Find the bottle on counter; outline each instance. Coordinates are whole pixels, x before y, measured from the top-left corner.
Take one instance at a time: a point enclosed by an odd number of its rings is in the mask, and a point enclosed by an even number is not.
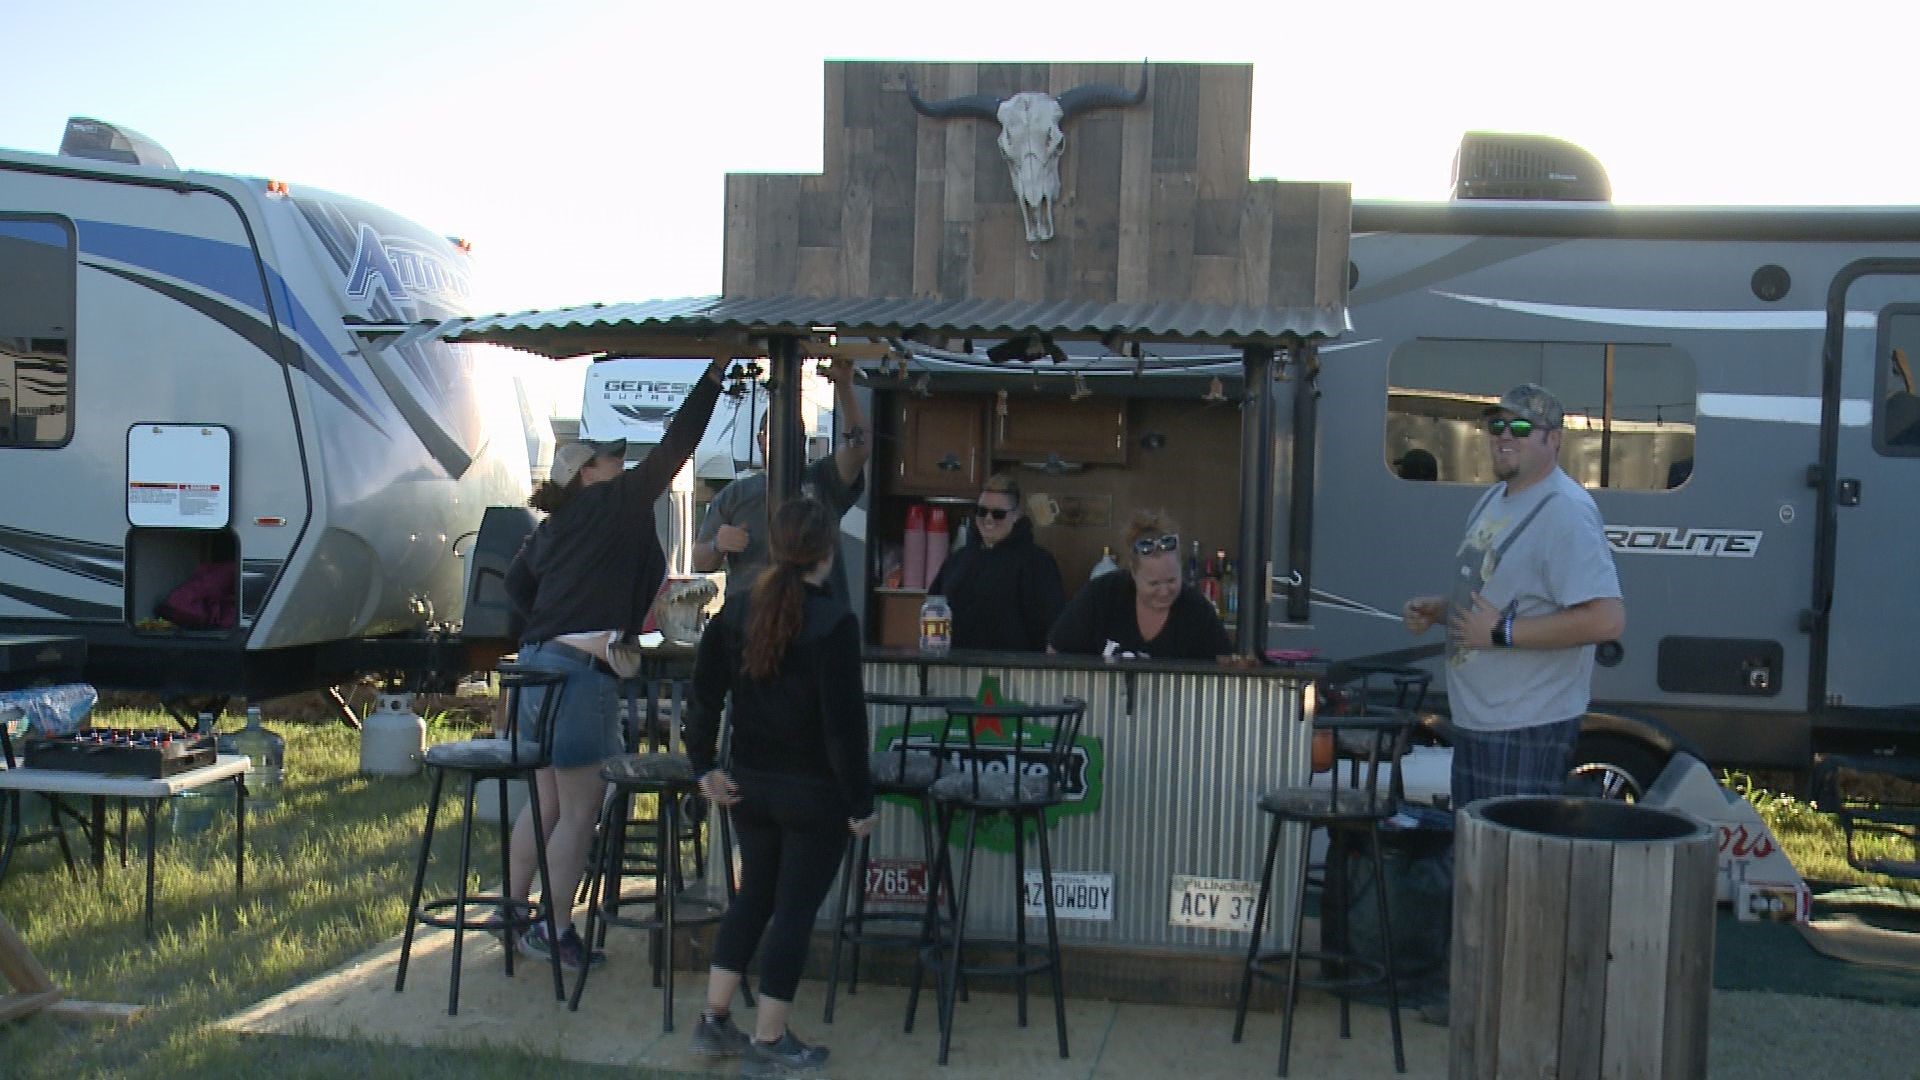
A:
[[[1089,576],[1089,580],[1093,579],[1108,573],[1116,572],[1119,568],[1113,557],[1110,546],[1103,546],[1102,556],[1092,569]]]
[[[951,650],[951,609],[945,597],[937,593],[927,596],[920,609],[919,649],[922,654],[929,656],[946,656]]]
[[[1238,573],[1231,561],[1224,561],[1221,579],[1222,601],[1222,621],[1233,622],[1237,617],[1239,602],[1239,592]]]
[[[1202,568],[1199,542],[1196,538],[1191,543],[1189,554],[1185,566],[1183,583],[1190,587],[1198,588],[1201,582]]]
[[[926,534],[926,520],[924,507],[916,503],[909,507],[906,514],[903,548],[903,564],[901,588],[909,590],[919,590],[925,588],[929,580],[925,572]]]

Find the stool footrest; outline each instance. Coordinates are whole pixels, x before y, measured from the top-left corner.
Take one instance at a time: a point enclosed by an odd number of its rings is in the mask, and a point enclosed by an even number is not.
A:
[[[673,922],[676,930],[709,925],[719,922],[724,915],[726,905],[718,901],[689,898],[679,898],[674,901]],[[663,931],[668,928],[665,918],[651,913],[653,901],[649,899],[622,905],[622,910],[631,907],[643,907],[650,913],[644,916],[615,912],[603,904],[598,914],[598,921],[614,926],[651,931]]]
[[[1380,961],[1331,951],[1302,949],[1298,954],[1301,963],[1315,962],[1340,965],[1361,970],[1352,975],[1343,977],[1298,975],[1299,986],[1333,992],[1356,990],[1385,985],[1387,977],[1385,964]],[[1284,983],[1287,978],[1285,967],[1294,955],[1284,950],[1263,953],[1246,965],[1255,977]]]
[[[471,894],[464,901],[465,907],[493,907],[495,914],[460,920],[456,910],[464,904],[459,898],[440,898],[422,901],[414,917],[421,924],[446,929],[463,928],[470,931],[489,931],[530,928],[542,921],[540,905],[526,901],[509,900],[497,894]]]

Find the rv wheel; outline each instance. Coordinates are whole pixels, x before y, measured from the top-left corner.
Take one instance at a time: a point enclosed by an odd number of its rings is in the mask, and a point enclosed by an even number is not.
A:
[[[1662,756],[1646,744],[1616,735],[1595,734],[1581,736],[1576,747],[1574,763],[1568,774],[1566,793],[1571,796],[1610,799],[1631,802],[1638,801],[1663,768]]]

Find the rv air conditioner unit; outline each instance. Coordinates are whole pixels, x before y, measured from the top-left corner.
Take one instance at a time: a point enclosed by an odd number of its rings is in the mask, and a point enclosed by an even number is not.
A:
[[[68,120],[59,151],[60,155],[163,168],[172,170],[179,168],[170,153],[149,137],[127,128],[83,117],[73,117]]]
[[[1609,202],[1610,184],[1603,167],[1590,153],[1564,140],[1535,135],[1470,132],[1464,136],[1454,162],[1453,198],[1478,199]]]

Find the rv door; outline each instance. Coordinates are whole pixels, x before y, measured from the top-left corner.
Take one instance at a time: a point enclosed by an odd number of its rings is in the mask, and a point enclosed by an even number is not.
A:
[[[1816,575],[1815,611],[1820,611],[1823,590],[1829,599],[1823,629],[1825,705],[1867,709],[1912,708],[1920,698],[1920,684],[1913,676],[1913,646],[1920,641],[1920,497],[1920,261],[1881,259],[1858,262],[1842,271],[1831,288],[1828,301],[1823,446],[1832,465],[1823,507],[1831,557]]]

